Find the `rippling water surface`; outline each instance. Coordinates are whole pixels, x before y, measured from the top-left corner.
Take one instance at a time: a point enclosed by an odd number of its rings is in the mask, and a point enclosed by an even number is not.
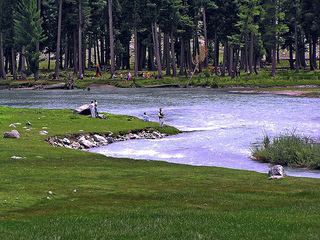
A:
[[[95,99],[99,102],[99,111],[120,114],[126,114],[141,117],[144,111],[150,116],[152,121],[157,121],[157,108],[162,107],[166,116],[165,123],[174,126],[184,132],[178,135],[159,140],[132,140],[113,144],[92,150],[92,151],[115,157],[127,157],[137,159],[159,160],[184,164],[208,166],[215,166],[255,171],[267,173],[271,165],[254,162],[249,159],[251,145],[262,140],[265,133],[272,136],[294,130],[298,133],[319,139],[320,125],[320,111],[319,107],[320,99],[263,94],[243,94],[229,93],[225,90],[207,89],[91,89],[91,91],[75,90],[57,90],[35,91],[26,90],[12,91],[0,91],[0,105],[16,107],[43,108],[69,108],[74,109]],[[286,168],[287,174],[292,176],[313,177],[320,178],[320,171]]]

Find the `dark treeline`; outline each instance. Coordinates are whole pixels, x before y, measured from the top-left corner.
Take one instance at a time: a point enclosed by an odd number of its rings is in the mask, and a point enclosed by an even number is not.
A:
[[[320,0],[162,0],[0,0],[0,78],[6,79],[9,74],[16,80],[18,71],[23,79],[32,73],[38,79],[39,62],[43,53],[49,56],[48,67],[49,69],[51,56],[55,56],[56,67],[54,76],[59,80],[59,70],[71,69],[80,77],[86,69],[91,70],[98,65],[104,70],[109,70],[112,75],[116,70],[130,69],[130,63],[134,62],[132,69],[135,75],[142,70],[158,71],[158,78],[162,77],[163,71],[167,75],[184,75],[198,68],[199,70],[213,66],[217,74],[234,76],[240,70],[244,70],[250,75],[256,72],[257,65],[268,63],[272,64],[271,76],[275,76],[276,64],[279,59],[279,49],[283,48],[288,49],[290,68],[297,72],[308,65],[311,71],[317,68],[317,47],[320,35],[320,16],[319,12]]]

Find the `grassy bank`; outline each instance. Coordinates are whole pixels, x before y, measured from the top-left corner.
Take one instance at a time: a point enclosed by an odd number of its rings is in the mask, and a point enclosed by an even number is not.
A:
[[[64,82],[68,83],[70,74],[72,75],[75,81],[75,87],[80,88],[85,88],[93,84],[105,84],[123,88],[134,87],[141,87],[157,85],[171,85],[184,87],[187,83],[190,77],[190,76],[179,75],[175,77],[165,75],[163,71],[163,79],[156,79],[151,76],[157,75],[157,72],[150,72],[151,78],[149,79],[143,76],[143,72],[145,73],[148,71],[140,71],[138,77],[134,77],[135,81],[127,81],[121,80],[121,73],[123,77],[127,75],[130,70],[120,70],[116,72],[116,78],[112,79],[109,72],[101,71],[101,77],[95,77],[96,72],[86,70],[83,80],[77,79],[77,75],[74,75],[72,69],[60,72],[60,78],[58,81],[54,79],[54,67],[50,70],[41,67],[40,72],[40,80],[35,82],[32,76],[26,80],[12,80],[12,76],[7,80],[0,80],[0,86],[13,88],[16,87],[32,87],[39,84],[46,85],[50,85]],[[278,66],[278,69],[275,77],[270,77],[270,66],[264,69],[259,69],[257,75],[248,76],[245,71],[241,71],[240,76],[233,78],[227,75],[225,77],[217,76],[207,69],[200,73],[196,73],[190,82],[189,87],[210,87],[214,88],[219,87],[262,87],[266,88],[273,87],[289,87],[301,85],[305,86],[314,85],[318,86],[320,83],[320,70],[313,71],[305,70],[300,70],[299,74],[291,70],[283,70],[283,60]],[[288,61],[284,61],[286,65]]]
[[[288,176],[280,180],[268,180],[267,174],[210,167],[197,167],[154,161],[110,158],[97,154],[63,148],[55,148],[43,141],[46,137],[38,133],[45,128],[49,135],[64,135],[74,132],[117,132],[150,127],[157,129],[158,123],[147,123],[135,118],[124,116],[108,115],[110,120],[94,119],[88,117],[73,115],[71,110],[17,109],[0,107],[0,133],[13,129],[8,126],[13,123],[23,123],[16,126],[21,135],[20,139],[0,138],[0,164],[1,168],[0,179],[0,239],[280,239],[319,239],[320,234],[318,209],[320,208],[320,179],[296,178]],[[167,126],[161,130],[171,134],[177,133],[176,129]],[[23,128],[28,120],[32,123],[27,129]],[[23,159],[12,159],[11,156],[21,156]]]

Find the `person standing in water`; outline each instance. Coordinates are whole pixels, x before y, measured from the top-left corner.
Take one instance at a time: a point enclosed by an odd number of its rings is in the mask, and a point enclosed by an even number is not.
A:
[[[159,127],[162,128],[163,127],[164,119],[164,114],[162,110],[162,108],[160,108],[158,113],[159,123]]]

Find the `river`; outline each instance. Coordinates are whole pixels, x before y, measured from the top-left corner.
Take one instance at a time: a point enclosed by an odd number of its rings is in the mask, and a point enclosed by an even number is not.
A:
[[[160,106],[165,114],[165,124],[171,125],[183,131],[181,134],[158,140],[133,140],[111,144],[105,147],[96,148],[90,151],[114,157],[126,157],[136,159],[143,159],[156,160],[200,166],[214,166],[268,173],[271,164],[259,163],[250,159],[250,149],[253,143],[261,142],[265,133],[272,136],[294,130],[299,134],[319,139],[320,125],[320,111],[319,107],[320,99],[267,94],[247,94],[231,93],[224,89],[217,89],[197,88],[191,89],[169,88],[143,88],[131,89],[109,88],[104,89],[92,88],[91,91],[77,90],[46,90],[42,91],[20,90],[0,90],[0,105],[14,107],[57,109],[65,108],[74,109],[95,99],[98,101],[99,111],[117,114],[123,114],[141,117],[143,112],[147,112],[152,121],[157,121],[157,113]],[[320,178],[320,170],[297,169],[286,167],[286,174],[292,176]]]

